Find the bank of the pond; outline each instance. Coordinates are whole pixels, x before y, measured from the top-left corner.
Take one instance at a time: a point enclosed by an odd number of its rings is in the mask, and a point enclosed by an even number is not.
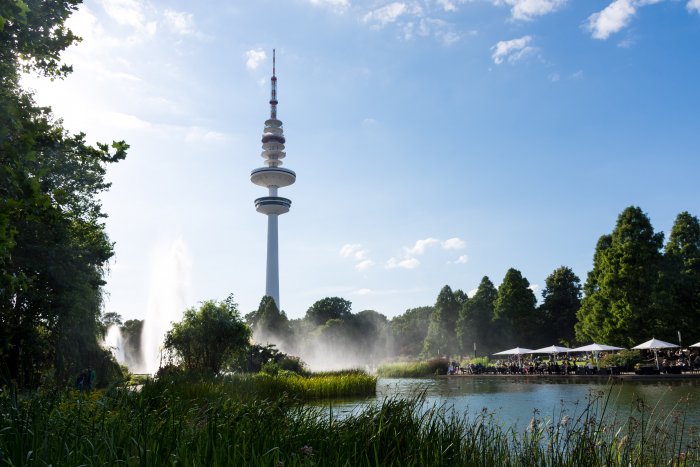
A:
[[[367,405],[356,413],[340,418],[334,417],[329,410],[280,399],[241,399],[230,396],[228,389],[209,390],[206,397],[191,395],[174,380],[166,388],[148,381],[140,392],[115,388],[106,392],[43,392],[18,397],[5,391],[0,394],[0,463],[11,465],[110,465],[119,464],[152,466],[168,464],[199,465],[306,465],[430,465],[441,466],[470,465],[527,466],[556,465],[597,466],[630,465],[694,465],[700,461],[697,434],[687,434],[681,419],[655,419],[642,404],[632,416],[616,424],[606,422],[609,393],[600,394],[567,419],[550,420],[535,415],[526,429],[520,430],[509,427],[487,410],[466,418],[454,412],[446,405],[427,406],[424,397],[391,398]]]

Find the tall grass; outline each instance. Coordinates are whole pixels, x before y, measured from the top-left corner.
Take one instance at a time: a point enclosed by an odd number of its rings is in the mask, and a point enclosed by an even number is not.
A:
[[[400,362],[386,363],[379,366],[376,373],[381,377],[395,378],[404,377],[406,378],[431,376],[437,374],[446,374],[449,363],[447,359],[441,358],[435,358],[427,361],[411,362]]]
[[[174,381],[169,388],[148,382],[140,392],[119,389],[101,393],[54,392],[38,393],[22,398],[7,392],[0,394],[0,465],[132,465],[151,466],[169,464],[218,466],[223,465],[359,465],[439,465],[560,466],[697,465],[700,461],[697,432],[688,432],[681,418],[653,419],[647,406],[637,401],[631,415],[613,423],[606,414],[608,395],[596,395],[578,412],[547,420],[535,413],[529,427],[523,433],[501,425],[494,414],[484,411],[473,417],[456,414],[444,406],[426,407],[420,397],[408,400],[389,399],[337,419],[330,410],[291,403],[287,400],[251,399],[242,401],[211,389],[205,397],[189,397]],[[211,383],[226,386],[227,382]]]

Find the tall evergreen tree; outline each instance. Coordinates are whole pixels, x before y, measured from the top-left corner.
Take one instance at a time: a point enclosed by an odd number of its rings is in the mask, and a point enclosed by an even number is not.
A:
[[[457,336],[462,354],[470,354],[476,351],[479,355],[488,354],[495,350],[492,340],[493,336],[492,322],[494,317],[494,305],[498,292],[494,285],[487,276],[484,276],[474,296],[462,305],[460,312],[460,316],[457,322]]]
[[[494,307],[494,328],[498,345],[508,347],[532,345],[536,336],[534,332],[537,327],[536,298],[527,279],[523,277],[520,271],[512,268],[507,271],[502,283],[499,287]]]
[[[427,334],[431,316],[434,310],[432,306],[427,307],[420,307],[407,310],[404,314],[392,318],[389,325],[391,332],[391,343],[394,355],[404,355],[417,356],[421,353],[424,341]]]
[[[677,217],[665,248],[666,270],[666,285],[664,289],[670,294],[666,317],[666,321],[671,329],[681,330],[685,343],[694,343],[700,340],[700,223],[697,217],[693,216],[687,212],[682,212]]]
[[[663,233],[655,233],[648,217],[639,207],[628,207],[619,216],[614,230],[610,236],[604,236],[599,240],[594,259],[594,266],[584,288],[586,294],[578,314],[579,321],[576,327],[576,336],[581,341],[593,340],[615,345],[631,346],[655,336],[659,338],[670,338],[674,332],[663,323],[658,302],[662,256],[660,251],[663,244]]]
[[[458,349],[455,330],[457,320],[459,316],[459,303],[455,295],[450,287],[446,285],[441,290],[437,298],[431,318],[426,337],[424,341],[422,354],[427,357],[439,355],[449,355],[457,353]]]
[[[574,327],[576,323],[576,315],[581,305],[582,286],[579,278],[569,267],[561,266],[553,271],[546,279],[544,289],[542,293],[543,301],[540,307],[541,316],[543,325],[540,334],[550,344],[559,343],[571,344],[574,339]]]

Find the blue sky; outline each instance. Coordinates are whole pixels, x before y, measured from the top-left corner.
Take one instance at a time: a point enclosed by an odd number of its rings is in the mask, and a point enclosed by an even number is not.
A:
[[[699,169],[700,125],[700,0],[408,0],[404,1],[324,0],[179,2],[155,0],[87,0],[69,23],[85,40],[64,55],[76,71],[60,83],[27,76],[25,85],[36,90],[39,103],[51,105],[70,130],[86,132],[90,141],[127,140],[131,147],[128,159],[108,169],[113,188],[103,197],[109,235],[117,244],[108,279],[106,308],[133,319],[145,316],[159,252],[178,240],[185,244],[191,267],[187,285],[189,306],[208,298],[223,299],[232,291],[244,313],[256,308],[265,288],[266,218],[254,210],[253,200],[266,192],[248,181],[251,170],[262,165],[260,139],[267,115],[272,48],[277,48],[279,118],[284,122],[288,148],[284,166],[297,171],[297,183],[279,192],[293,201],[291,212],[280,218],[280,291],[282,306],[291,318],[301,317],[313,302],[326,296],[341,296],[353,302],[353,310],[374,309],[392,317],[411,307],[432,304],[443,284],[470,292],[486,274],[498,285],[509,267],[520,269],[537,291],[554,268],[567,264],[585,281],[598,236],[611,232],[618,214],[628,205],[639,205],[648,213],[655,228],[668,233],[676,215],[683,210],[700,215]]]

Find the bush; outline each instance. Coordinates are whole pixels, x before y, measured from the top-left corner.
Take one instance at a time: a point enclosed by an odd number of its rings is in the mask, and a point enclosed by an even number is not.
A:
[[[450,364],[449,359],[441,357],[430,359],[427,363],[430,374],[439,375],[443,375],[447,374],[447,371]]]
[[[628,371],[631,371],[638,364],[643,362],[643,358],[641,352],[638,350],[622,350],[618,352],[607,354],[601,361],[601,367],[621,367]]]

